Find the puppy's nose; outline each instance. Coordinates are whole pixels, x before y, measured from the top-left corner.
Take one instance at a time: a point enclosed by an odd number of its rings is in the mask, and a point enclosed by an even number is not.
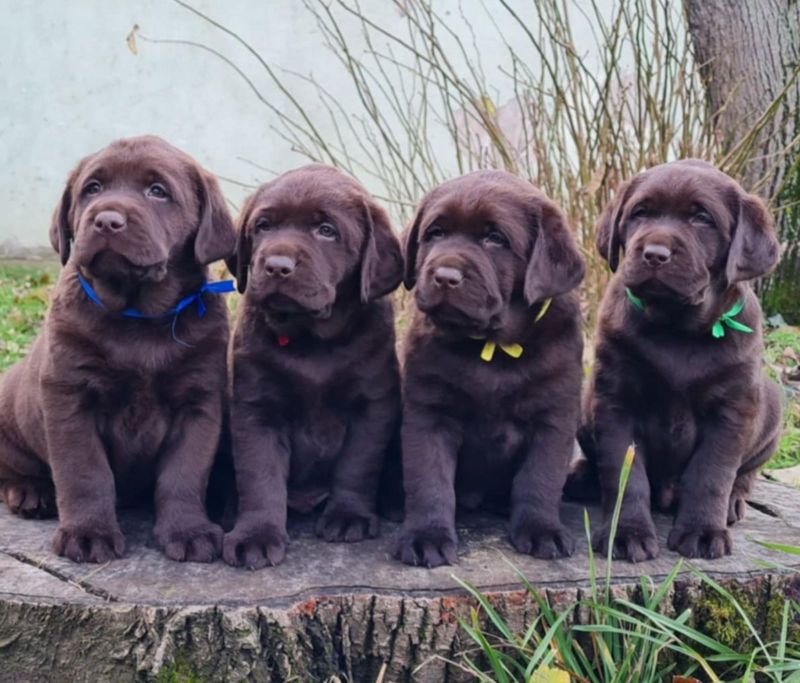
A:
[[[110,234],[119,232],[125,228],[126,224],[126,217],[116,211],[110,210],[105,210],[98,213],[94,219],[94,229],[102,233]]]
[[[664,265],[670,261],[671,257],[671,250],[666,246],[659,244],[650,244],[645,246],[643,253],[643,257],[644,259],[650,267],[657,268]]]
[[[435,269],[434,274],[434,281],[437,286],[444,288],[454,288],[460,285],[463,280],[463,273],[459,269],[451,267],[441,266]]]
[[[296,266],[296,262],[292,257],[281,255],[273,255],[266,258],[266,264],[265,262],[267,274],[271,277],[279,277],[284,278],[290,276],[294,271]]]

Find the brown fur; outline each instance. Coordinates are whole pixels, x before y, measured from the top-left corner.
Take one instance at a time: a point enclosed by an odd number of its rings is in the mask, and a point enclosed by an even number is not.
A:
[[[759,198],[745,193],[732,179],[704,162],[687,160],[654,167],[623,186],[598,222],[598,249],[615,271],[622,251],[625,255],[604,296],[599,314],[595,365],[585,404],[585,424],[578,435],[591,467],[598,474],[606,520],[593,539],[597,549],[605,552],[622,463],[628,444],[636,443],[636,455],[616,536],[614,554],[637,562],[657,556],[658,546],[650,510],[652,498],[660,509],[677,511],[667,546],[688,557],[714,558],[731,552],[731,540],[726,526],[743,517],[756,470],[771,456],[777,442],[781,421],[780,389],[766,377],[762,365],[761,308],[747,281],[771,271],[779,257],[771,218]],[[735,319],[755,330],[751,335],[727,328],[719,340],[710,334],[713,323],[742,298],[746,307]],[[626,286],[645,303],[645,311],[639,310],[626,298]]]
[[[116,520],[115,505],[155,497],[157,543],[172,560],[210,561],[220,553],[222,530],[208,521],[204,505],[208,475],[219,438],[226,376],[224,362],[228,331],[225,303],[218,297],[206,296],[207,315],[199,319],[194,305],[180,315],[173,330],[172,318],[139,320],[119,315],[128,306],[153,314],[172,308],[182,297],[198,290],[206,274],[205,264],[229,255],[234,246],[233,226],[216,181],[187,156],[155,136],[121,140],[81,161],[71,174],[53,220],[50,238],[64,265],[54,290],[44,326],[26,359],[9,369],[0,382],[0,484],[5,502],[18,515],[43,517],[58,514],[60,524],[53,542],[56,552],[77,561],[104,562],[123,555],[124,541]],[[107,308],[92,304],[78,283],[78,272],[88,279]],[[164,198],[155,183],[168,192]]]
[[[386,295],[397,287],[402,276],[402,254],[385,213],[356,181],[330,167],[313,165],[287,173],[260,188],[247,202],[238,221],[239,241],[234,264],[240,291],[244,292],[232,344],[233,387],[232,400],[233,453],[239,496],[239,515],[235,528],[225,536],[224,558],[229,564],[256,568],[279,563],[285,556],[287,506],[306,513],[325,502],[317,524],[317,534],[329,541],[356,541],[378,534],[376,503],[381,466],[400,415],[399,371],[395,352],[392,306]]]
[[[414,287],[417,306],[406,342],[403,427],[402,431],[406,518],[396,555],[405,563],[431,567],[456,561],[455,505],[507,509],[510,500],[510,537],[518,551],[549,559],[572,553],[572,542],[559,519],[559,505],[579,417],[582,342],[579,307],[574,290],[583,278],[584,266],[559,207],[528,183],[504,172],[482,170],[443,184],[424,197],[406,237],[406,287]],[[523,356],[513,360],[498,347],[490,363],[479,358],[486,339],[523,345]],[[535,323],[546,298],[554,297],[548,312]]]

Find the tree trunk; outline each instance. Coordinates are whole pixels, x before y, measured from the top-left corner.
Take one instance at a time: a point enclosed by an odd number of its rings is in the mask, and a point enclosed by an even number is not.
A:
[[[800,3],[796,0],[683,0],[697,60],[700,64],[712,110],[717,112],[718,129],[728,150],[735,146],[791,81],[800,66]],[[764,197],[775,200],[778,233],[785,250],[781,263],[771,278],[762,283],[760,289],[767,313],[781,313],[796,324],[800,323],[800,159],[797,149],[776,165],[777,156],[800,132],[800,79],[795,78],[775,116],[763,130],[757,140],[750,160],[743,169],[741,178],[745,187],[754,188]]]

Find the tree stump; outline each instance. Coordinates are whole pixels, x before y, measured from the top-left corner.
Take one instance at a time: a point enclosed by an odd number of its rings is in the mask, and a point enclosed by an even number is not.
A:
[[[537,608],[520,583],[511,562],[554,604],[566,605],[583,595],[590,584],[582,505],[566,503],[562,515],[579,541],[573,558],[544,562],[517,554],[508,543],[502,518],[468,515],[459,521],[460,545],[459,565],[431,570],[403,566],[389,557],[397,526],[385,522],[381,538],[357,544],[327,544],[315,538],[308,519],[293,519],[290,524],[291,545],[284,565],[255,572],[233,569],[218,561],[210,566],[169,562],[153,546],[151,517],[145,512],[121,512],[121,523],[129,544],[126,558],[100,566],[76,564],[53,555],[50,544],[57,523],[14,518],[2,507],[0,517],[0,681],[322,681],[334,676],[356,682],[374,682],[382,670],[384,682],[464,680],[464,674],[447,660],[457,660],[464,641],[457,622],[473,603],[452,577],[467,580],[489,595],[500,612],[521,632],[534,616]],[[697,561],[695,565],[734,589],[764,629],[787,595],[800,597],[800,558],[766,550],[754,542],[760,540],[800,545],[800,490],[760,480],[746,520],[734,528],[734,555],[715,561]],[[664,515],[656,515],[663,551],[657,560],[637,565],[619,562],[613,565],[614,589],[634,596],[642,573],[657,581],[668,573],[678,558],[663,545],[671,521]],[[684,573],[677,582],[667,605],[676,610],[692,606],[697,618],[720,619],[717,611],[704,609],[697,581]],[[791,571],[763,568],[763,559],[788,566]],[[593,524],[599,523],[599,510],[589,509]],[[571,618],[581,620],[580,609]]]

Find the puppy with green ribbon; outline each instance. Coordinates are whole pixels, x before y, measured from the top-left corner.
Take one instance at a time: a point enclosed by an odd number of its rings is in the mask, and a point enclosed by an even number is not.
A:
[[[406,564],[432,567],[457,562],[456,508],[490,508],[508,514],[510,541],[519,552],[546,559],[570,555],[574,544],[560,520],[559,505],[578,423],[581,379],[582,333],[576,289],[584,274],[583,262],[559,206],[527,182],[501,171],[481,171],[458,178],[433,189],[422,201],[405,238],[405,287],[413,290],[416,307],[405,341],[404,414],[402,432],[406,519],[395,553]]]
[[[633,442],[636,452],[612,550],[615,556],[639,562],[657,556],[660,546],[650,507],[676,515],[666,545],[684,556],[712,559],[732,552],[732,539],[727,527],[743,517],[758,468],[770,457],[778,441],[781,421],[780,389],[763,373],[762,312],[749,282],[770,272],[778,260],[778,246],[769,212],[759,198],[746,193],[734,180],[704,161],[686,160],[654,167],[622,185],[597,223],[597,245],[614,273],[600,306],[594,364],[579,439],[588,460],[568,484],[568,491],[584,490],[595,476],[603,503],[604,519],[593,537],[596,550],[607,552],[611,527],[611,516],[625,453]]]

